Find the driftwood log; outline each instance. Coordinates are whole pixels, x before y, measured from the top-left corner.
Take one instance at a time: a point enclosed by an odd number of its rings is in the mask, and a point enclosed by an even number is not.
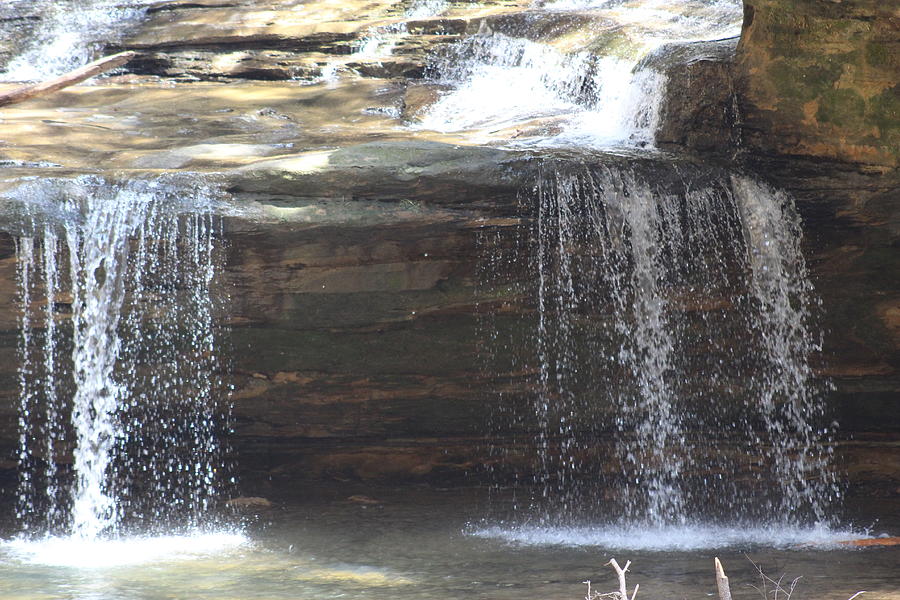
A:
[[[0,107],[21,102],[36,97],[44,96],[69,86],[79,83],[85,80],[125,64],[135,57],[135,52],[127,51],[99,59],[95,61],[49,81],[23,86],[4,93],[0,93]]]

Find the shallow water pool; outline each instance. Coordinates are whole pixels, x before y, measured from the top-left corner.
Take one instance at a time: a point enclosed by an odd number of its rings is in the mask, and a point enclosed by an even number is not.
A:
[[[621,564],[630,559],[629,585],[640,584],[639,598],[714,598],[713,557],[718,556],[726,568],[736,600],[759,597],[760,578],[753,561],[775,580],[784,575],[784,585],[801,576],[792,599],[845,599],[865,589],[865,600],[900,599],[900,547],[852,549],[822,545],[822,532],[811,532],[807,542],[799,531],[787,531],[782,539],[768,529],[769,538],[757,544],[733,529],[672,530],[658,533],[661,546],[673,548],[672,541],[681,539],[683,550],[652,550],[653,533],[634,541],[630,534],[619,537],[610,528],[588,526],[570,529],[508,528],[480,519],[487,509],[484,492],[464,489],[402,488],[365,489],[337,487],[274,503],[272,508],[245,519],[241,535],[230,532],[200,538],[134,539],[98,546],[41,546],[6,542],[0,548],[0,598],[28,600],[57,598],[78,599],[292,599],[359,598],[380,600],[481,598],[503,600],[581,599],[586,593],[585,580],[592,580],[594,590],[613,591],[617,587],[615,575],[604,563],[614,556]],[[900,533],[898,502],[850,502],[857,523],[872,525],[872,535]]]

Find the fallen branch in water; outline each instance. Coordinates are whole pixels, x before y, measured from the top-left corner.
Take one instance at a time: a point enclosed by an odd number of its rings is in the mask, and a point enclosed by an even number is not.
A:
[[[752,587],[758,591],[764,600],[790,600],[801,577],[794,579],[786,588],[781,584],[784,580],[784,574],[777,581],[765,574],[760,566],[747,557],[762,579],[762,588]],[[612,566],[619,578],[619,591],[603,593],[594,591],[589,580],[582,583],[587,584],[587,594],[584,600],[634,600],[640,586],[636,584],[630,599],[628,595],[625,574],[631,564],[629,560],[622,568],[614,558],[603,566]],[[732,600],[729,580],[717,556],[714,560],[716,582],[719,600]],[[853,600],[866,593],[865,591],[859,591],[847,600]]]
[[[125,64],[135,57],[135,52],[128,51],[102,58],[51,80],[45,82],[28,85],[0,94],[0,107],[21,102],[29,99],[46,95],[75,84]]]
[[[612,566],[616,572],[619,580],[620,588],[619,594],[623,600],[629,600],[625,576],[625,573],[628,569],[631,563],[627,560],[624,567],[620,567],[614,557],[607,564]],[[634,600],[638,591],[639,585],[636,585],[631,596],[630,600]]]
[[[640,585],[636,585],[630,598],[628,595],[625,574],[631,564],[628,560],[622,568],[613,557],[605,566],[612,566],[618,576],[619,584],[619,591],[610,593],[601,593],[593,592],[591,588],[591,581],[584,582],[588,587],[588,592],[585,600],[635,600]]]

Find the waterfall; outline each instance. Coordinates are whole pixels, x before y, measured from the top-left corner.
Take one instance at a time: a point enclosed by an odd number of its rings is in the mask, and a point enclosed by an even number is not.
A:
[[[196,526],[205,521],[223,474],[217,437],[223,418],[218,402],[222,387],[213,279],[220,257],[214,243],[218,227],[210,211],[211,196],[201,188],[181,188],[154,181],[112,185],[99,178],[85,176],[69,181],[51,179],[22,184],[9,193],[9,199],[23,203],[31,213],[31,226],[16,242],[20,309],[20,474],[17,516],[29,534],[69,532],[77,537],[90,539],[134,528],[149,530]]]
[[[797,527],[828,522],[840,495],[830,463],[829,427],[809,359],[821,349],[811,322],[815,303],[800,247],[800,222],[789,196],[744,176],[726,176],[659,166],[561,166],[549,161],[531,193],[523,195],[523,209],[535,216],[525,242],[536,314],[532,336],[534,382],[530,409],[535,416],[501,420],[506,426],[533,423],[536,451],[532,465],[536,471],[531,513],[542,527],[586,522],[614,522],[623,531],[638,525],[649,530],[707,522],[778,523]]]
[[[809,356],[821,352],[821,337],[809,327],[814,301],[813,292],[800,246],[801,225],[791,200],[784,192],[771,189],[747,177],[733,177],[732,185],[741,216],[749,270],[748,299],[754,310],[753,325],[760,353],[761,370],[753,382],[753,397],[758,400],[760,416],[764,425],[765,438],[757,441],[771,445],[774,457],[774,473],[782,489],[780,504],[771,505],[774,511],[784,514],[802,508],[812,512],[819,521],[827,520],[827,503],[837,498],[834,476],[828,469],[830,447],[817,443],[828,431],[815,426],[825,417],[822,403],[811,383],[815,378],[809,363]]]
[[[28,8],[38,17],[37,22],[21,52],[6,64],[0,73],[0,81],[39,81],[51,78],[83,65],[97,58],[104,46],[122,38],[123,34],[143,17],[150,0],[72,0],[65,2],[50,0],[40,0]]]
[[[443,132],[479,131],[486,140],[497,131],[530,124],[558,130],[553,136],[540,135],[539,145],[601,147],[623,145],[643,147],[652,146],[666,83],[664,75],[648,67],[639,67],[641,59],[664,43],[726,37],[738,33],[741,20],[741,2],[734,0],[694,0],[621,2],[560,0],[536,5],[518,21],[483,21],[479,32],[437,53],[430,66],[435,81],[450,88],[431,108],[415,127]]]

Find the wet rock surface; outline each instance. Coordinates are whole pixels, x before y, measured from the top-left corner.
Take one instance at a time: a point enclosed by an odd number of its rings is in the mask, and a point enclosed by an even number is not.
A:
[[[664,73],[667,79],[665,98],[660,110],[660,125],[655,134],[656,143],[662,148],[685,149],[701,153],[710,153],[732,157],[740,148],[739,111],[734,86],[734,57],[738,38],[708,42],[676,43],[664,45],[645,59],[642,66]]]

